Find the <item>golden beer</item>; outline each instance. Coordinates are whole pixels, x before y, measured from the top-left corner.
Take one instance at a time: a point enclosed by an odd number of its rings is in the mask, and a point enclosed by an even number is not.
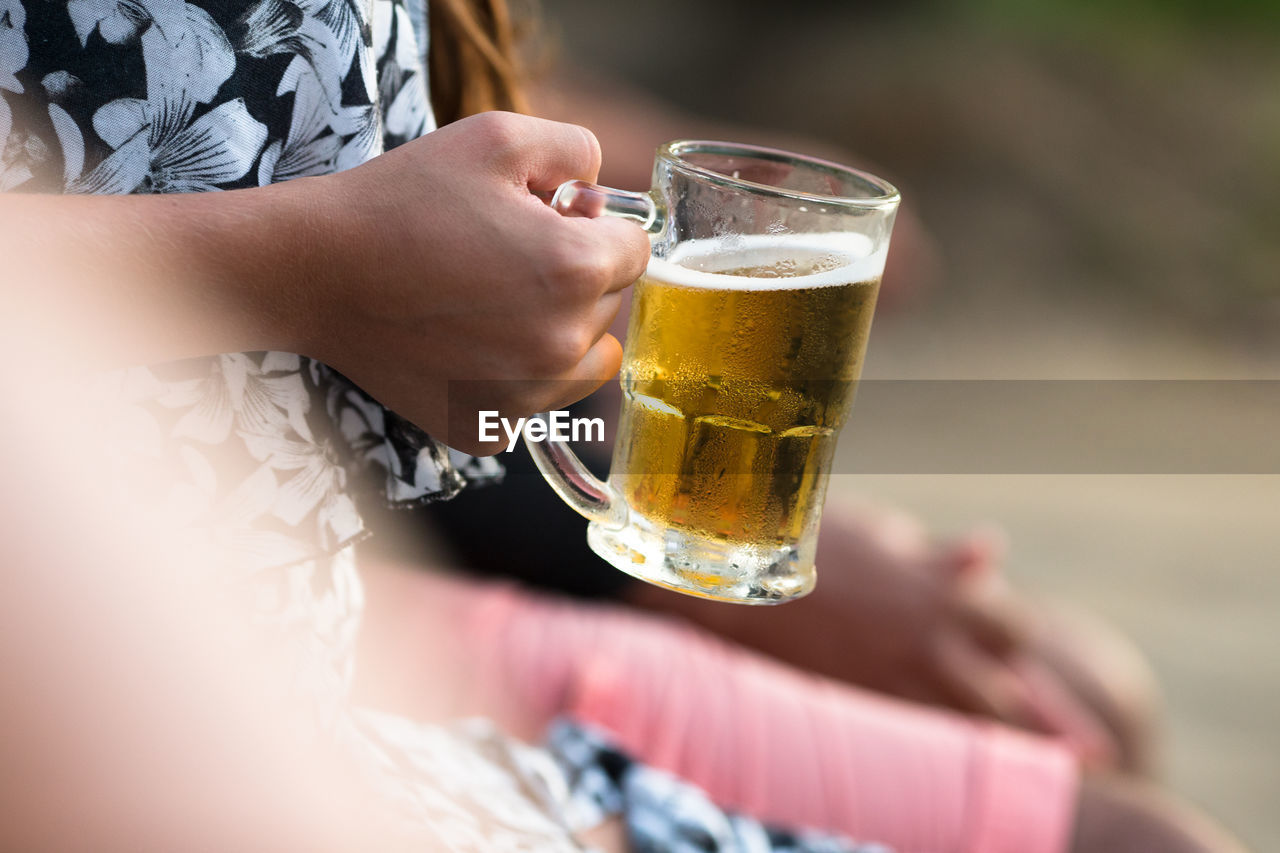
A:
[[[730,560],[738,552],[746,562],[789,548],[811,549],[838,431],[846,417],[856,387],[874,309],[883,257],[868,257],[869,242],[857,235],[748,236],[727,247],[703,240],[686,243],[668,260],[654,260],[636,286],[621,379],[625,397],[610,480],[642,525],[654,531],[679,531],[702,546],[718,542]],[[686,576],[686,580],[710,589],[730,578]]]

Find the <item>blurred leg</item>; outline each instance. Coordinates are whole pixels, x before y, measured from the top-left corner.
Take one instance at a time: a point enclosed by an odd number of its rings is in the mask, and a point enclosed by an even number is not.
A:
[[[1147,778],[1154,776],[1159,764],[1162,705],[1158,683],[1146,659],[1130,640],[1102,621],[1085,613],[1041,605],[1038,609],[1038,628],[1029,643],[1036,658],[1056,674],[1090,710],[1106,729],[1115,748],[1114,767],[1121,772]]]
[[[1082,787],[1071,853],[1244,853],[1245,848],[1224,831],[1190,808],[1146,784],[1128,779],[1089,779]]]

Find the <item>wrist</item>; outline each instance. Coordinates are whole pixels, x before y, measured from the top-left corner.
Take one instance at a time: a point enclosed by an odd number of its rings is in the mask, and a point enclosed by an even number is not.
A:
[[[266,188],[261,214],[277,238],[267,250],[276,253],[275,278],[257,284],[250,301],[257,301],[281,342],[272,347],[295,352],[341,367],[344,340],[352,333],[351,325],[365,295],[357,286],[376,274],[379,250],[369,239],[378,234],[358,186],[353,188],[350,172],[298,179]]]
[[[304,179],[257,189],[202,195],[199,200],[207,208],[193,213],[215,223],[198,245],[192,261],[197,263],[201,289],[208,294],[209,308],[227,329],[227,337],[238,350],[276,350],[309,355],[319,337],[316,319],[321,316],[320,289],[313,285],[328,259],[320,258],[327,218],[318,211],[311,185],[315,179]]]

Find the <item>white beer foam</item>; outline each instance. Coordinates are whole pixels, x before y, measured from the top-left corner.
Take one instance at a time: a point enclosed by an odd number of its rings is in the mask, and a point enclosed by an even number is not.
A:
[[[873,252],[871,239],[862,234],[833,232],[777,235],[751,235],[693,240],[681,243],[667,259],[650,258],[647,274],[675,285],[703,289],[764,291],[831,286],[879,279],[883,271],[887,247]],[[807,275],[766,278],[722,274],[716,271],[749,267],[769,266],[789,258],[822,259],[824,266],[834,260],[839,266]]]

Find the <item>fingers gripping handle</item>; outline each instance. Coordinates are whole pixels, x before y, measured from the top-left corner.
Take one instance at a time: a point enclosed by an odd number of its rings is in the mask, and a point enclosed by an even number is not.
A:
[[[563,215],[593,218],[602,215],[614,216],[634,221],[651,234],[661,230],[663,223],[662,211],[649,193],[623,191],[579,180],[572,180],[559,185],[551,200],[550,207]]]
[[[538,442],[529,440],[526,433],[526,446],[539,470],[558,495],[572,508],[591,521],[613,530],[624,528],[628,521],[628,509],[625,502],[608,483],[598,480],[564,442],[550,440]],[[574,179],[560,185],[552,197],[549,207],[565,216],[597,217],[603,215],[615,216],[633,221],[650,233],[660,232],[663,225],[662,211],[650,194],[617,190]],[[552,434],[549,413],[534,415],[548,424],[547,436]]]

